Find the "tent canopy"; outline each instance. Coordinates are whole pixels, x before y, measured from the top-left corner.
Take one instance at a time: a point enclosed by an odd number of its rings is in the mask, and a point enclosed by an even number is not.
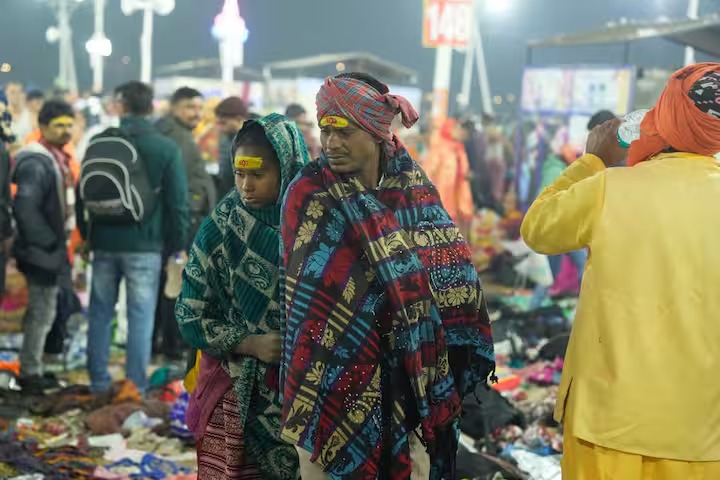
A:
[[[265,65],[266,71],[270,76],[275,72],[290,73],[296,76],[319,76],[323,77],[339,73],[336,67],[339,63],[344,64],[346,72],[359,71],[368,73],[388,83],[395,83],[412,85],[417,83],[418,76],[416,71],[383,59],[372,54],[361,52],[351,52],[349,53],[338,53],[324,54],[284,61],[275,62]]]
[[[711,56],[720,57],[720,14],[713,14],[696,19],[670,20],[661,20],[653,22],[644,22],[622,23],[611,25],[602,30],[578,34],[561,35],[542,40],[529,42],[530,48],[590,45],[617,43],[627,43],[639,40],[655,38],[663,38],[677,44],[692,47]]]

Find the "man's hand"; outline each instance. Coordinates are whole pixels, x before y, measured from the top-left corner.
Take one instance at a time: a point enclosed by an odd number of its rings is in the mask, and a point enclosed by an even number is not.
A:
[[[621,164],[625,159],[627,154],[627,150],[620,146],[617,136],[618,129],[622,123],[622,119],[614,119],[606,122],[596,127],[590,132],[587,143],[586,153],[594,155],[600,158],[607,167],[612,167]]]

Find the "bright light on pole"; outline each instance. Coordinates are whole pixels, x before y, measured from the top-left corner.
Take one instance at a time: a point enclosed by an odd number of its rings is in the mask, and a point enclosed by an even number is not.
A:
[[[70,20],[73,12],[85,0],[50,0],[50,6],[54,9],[57,25],[47,29],[46,34],[46,41],[51,44],[58,43],[59,57],[59,73],[57,79],[61,86],[74,92],[78,92],[78,85],[72,43],[72,31]]]
[[[104,20],[106,0],[95,0],[95,31],[91,39],[86,42],[86,49],[90,57],[93,74],[93,91],[96,93],[101,93],[103,88],[104,74],[104,58],[109,57],[112,53],[112,44],[109,39],[105,36],[104,29]]]
[[[484,7],[487,12],[494,15],[507,14],[512,8],[512,0],[488,0],[484,2]]]
[[[175,0],[122,0],[121,5],[121,9],[126,16],[132,15],[136,11],[143,11],[143,32],[141,38],[141,81],[149,84],[152,80],[152,40],[154,25],[154,15],[157,14],[163,16],[169,15],[175,9]]]
[[[86,42],[86,51],[92,56],[109,57],[112,53],[112,44],[110,40],[104,36],[95,36]]]
[[[244,65],[244,45],[250,35],[244,19],[240,15],[239,7],[236,0],[225,0],[221,13],[216,16],[212,30],[213,36],[218,40],[222,75],[222,82],[231,84],[234,80],[234,68]]]

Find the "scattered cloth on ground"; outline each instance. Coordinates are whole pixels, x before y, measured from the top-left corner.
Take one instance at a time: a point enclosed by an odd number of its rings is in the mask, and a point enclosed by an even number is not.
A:
[[[93,435],[107,435],[123,431],[125,424],[129,417],[137,412],[141,412],[145,415],[145,419],[160,419],[168,422],[170,414],[170,405],[163,402],[149,400],[141,403],[130,402],[126,403],[110,405],[101,408],[88,415],[85,420],[86,425]],[[129,424],[126,429],[131,430],[135,427],[145,428],[149,426],[154,427],[158,424],[155,422],[151,425],[147,422]]]

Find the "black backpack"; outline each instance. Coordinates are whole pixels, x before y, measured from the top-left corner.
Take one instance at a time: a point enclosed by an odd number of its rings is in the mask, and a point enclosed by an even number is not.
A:
[[[117,224],[130,224],[141,223],[152,215],[158,204],[159,188],[152,188],[144,160],[136,148],[133,137],[129,132],[118,128],[109,128],[91,140],[81,165],[79,184],[79,194],[92,223]]]

